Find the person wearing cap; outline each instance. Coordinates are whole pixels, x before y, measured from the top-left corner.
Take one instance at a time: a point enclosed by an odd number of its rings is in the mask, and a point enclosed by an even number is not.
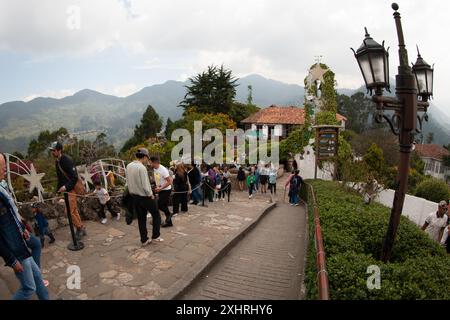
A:
[[[160,236],[161,217],[159,213],[149,179],[147,169],[145,165],[149,163],[149,154],[148,150],[144,148],[139,148],[135,155],[137,159],[127,165],[126,170],[127,183],[126,186],[133,200],[133,203],[136,210],[141,241],[142,246],[146,246],[153,241],[160,242],[164,240]],[[152,239],[148,239],[147,224],[147,212],[149,211],[153,219],[152,226]]]
[[[86,228],[83,224],[78,210],[77,199],[77,194],[81,194],[84,188],[82,183],[78,176],[78,174],[72,159],[67,155],[63,153],[63,145],[59,142],[53,142],[49,149],[51,150],[52,156],[56,159],[55,163],[57,176],[57,193],[62,193],[67,192],[69,197],[70,213],[73,224],[76,229],[76,235],[77,239],[81,239],[81,237],[87,235]]]
[[[422,230],[426,231],[430,238],[435,241],[439,243],[443,236],[444,230],[447,225],[448,220],[447,211],[448,206],[445,200],[444,200],[439,203],[437,211],[429,214],[425,221],[424,225],[422,226]]]

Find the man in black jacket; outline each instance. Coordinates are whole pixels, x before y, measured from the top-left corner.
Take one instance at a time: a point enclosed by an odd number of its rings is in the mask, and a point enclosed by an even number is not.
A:
[[[202,178],[200,170],[198,168],[194,162],[193,164],[188,167],[188,174],[189,182],[191,186],[192,192],[191,196],[192,200],[191,204],[196,205],[203,200],[200,186]]]
[[[69,198],[70,212],[73,224],[76,228],[76,237],[79,239],[87,234],[86,229],[83,225],[78,211],[77,198],[75,187],[78,181],[78,173],[71,158],[63,153],[63,145],[59,142],[53,142],[50,148],[53,156],[56,160],[55,162],[58,181],[57,188],[58,193],[68,192]]]

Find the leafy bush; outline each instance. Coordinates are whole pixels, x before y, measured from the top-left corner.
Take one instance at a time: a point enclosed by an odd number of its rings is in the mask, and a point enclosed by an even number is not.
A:
[[[348,191],[335,182],[311,181],[317,195],[329,277],[331,299],[441,299],[450,299],[450,290],[448,284],[450,280],[450,259],[439,245],[435,243],[413,223],[405,217],[401,219],[390,263],[385,264],[379,260],[384,236],[389,222],[390,210],[379,204],[365,205],[361,197],[355,192]],[[310,221],[310,243],[306,270],[307,298],[312,299],[317,299],[315,256],[313,218],[311,196],[308,195]],[[366,283],[369,276],[366,269],[372,265],[378,265],[381,270],[381,290],[369,290]]]
[[[433,178],[429,178],[420,183],[417,187],[415,195],[419,197],[424,198],[430,201],[436,202],[440,202],[442,200],[448,200],[450,197],[450,189],[445,181],[440,180]]]

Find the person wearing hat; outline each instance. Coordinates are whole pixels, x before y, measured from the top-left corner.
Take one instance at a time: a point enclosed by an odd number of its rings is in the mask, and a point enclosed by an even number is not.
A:
[[[55,239],[52,233],[49,231],[48,226],[48,222],[44,215],[40,209],[37,203],[33,203],[31,207],[33,212],[39,234],[40,239],[41,243],[41,247],[44,248],[45,244],[45,236],[49,237],[50,241],[49,240],[49,244],[55,243]]]
[[[81,237],[87,235],[85,226],[82,223],[82,221],[78,211],[77,198],[77,194],[85,194],[84,186],[80,178],[79,180],[77,171],[71,158],[67,155],[63,153],[63,145],[57,141],[52,143],[49,149],[51,150],[52,156],[56,159],[55,163],[58,183],[57,184],[57,193],[62,193],[67,192],[69,196],[70,213],[73,224],[76,229],[76,235],[77,239],[81,239]]]
[[[444,200],[439,203],[437,211],[429,214],[425,221],[424,225],[422,226],[422,230],[426,231],[430,238],[435,241],[439,243],[443,237],[444,229],[446,228],[448,220],[447,211],[448,207],[447,202]]]
[[[149,179],[146,166],[149,161],[149,154],[148,150],[144,148],[139,148],[135,154],[136,160],[127,165],[126,169],[127,185],[128,191],[132,198],[134,206],[136,211],[141,241],[142,246],[146,246],[153,241],[158,242],[164,241],[160,236],[161,217],[159,213]],[[152,226],[152,239],[148,239],[147,224],[147,212],[149,211],[153,219]]]

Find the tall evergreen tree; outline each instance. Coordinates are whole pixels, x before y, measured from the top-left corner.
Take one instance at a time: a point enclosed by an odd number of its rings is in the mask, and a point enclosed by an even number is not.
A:
[[[232,107],[233,102],[236,95],[236,88],[238,79],[233,76],[231,70],[226,69],[223,65],[219,67],[213,65],[208,66],[207,70],[189,79],[191,84],[186,86],[187,92],[184,99],[179,105],[185,109],[185,113],[190,108],[194,108],[194,112],[207,113],[228,113]]]
[[[139,125],[136,126],[134,132],[134,136],[126,142],[120,152],[124,152],[128,150],[132,147],[143,142],[147,139],[155,136],[161,131],[162,125],[162,120],[151,105],[149,105],[143,115]]]

